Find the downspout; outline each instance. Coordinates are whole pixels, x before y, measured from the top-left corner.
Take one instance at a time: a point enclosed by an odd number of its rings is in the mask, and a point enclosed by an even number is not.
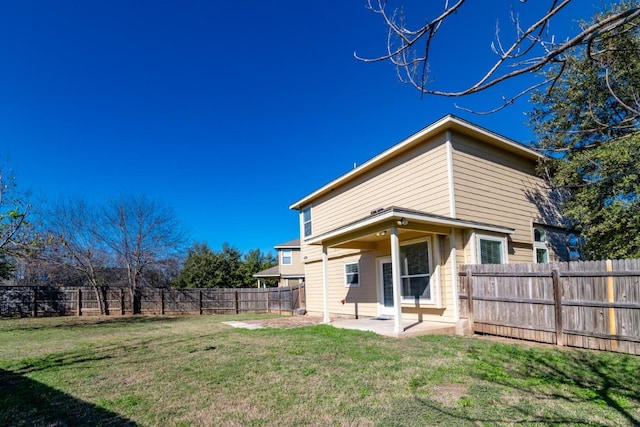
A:
[[[393,293],[395,313],[395,317],[394,332],[398,334],[403,332],[402,319],[401,281],[400,262],[400,251],[398,233],[397,227],[394,224],[390,229],[391,254],[392,268],[392,277]]]

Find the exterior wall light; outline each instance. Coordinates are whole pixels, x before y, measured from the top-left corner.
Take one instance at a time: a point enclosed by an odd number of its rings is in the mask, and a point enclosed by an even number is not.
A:
[[[408,220],[404,217],[397,221],[397,223],[398,225],[405,226],[408,224]]]

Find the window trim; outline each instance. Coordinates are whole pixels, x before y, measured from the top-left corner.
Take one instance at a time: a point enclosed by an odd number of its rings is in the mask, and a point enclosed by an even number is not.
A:
[[[312,217],[313,219],[312,210],[312,205],[309,205],[303,208],[302,208],[300,212],[301,216],[301,228],[302,235],[305,239],[313,236],[313,222]],[[305,211],[309,211],[309,219],[305,221]],[[306,226],[307,222],[310,226],[310,230],[308,235],[306,232]]]
[[[541,264],[549,264],[549,249],[547,244],[548,238],[548,234],[546,229],[537,225],[532,228],[533,238],[533,262]],[[546,262],[538,262],[538,250],[544,250],[546,254]],[[543,241],[536,240],[536,230],[538,230],[544,238]]]
[[[421,304],[436,304],[437,302],[435,291],[436,288],[435,283],[437,275],[432,261],[433,259],[433,246],[434,248],[431,235],[430,237],[413,239],[401,242],[399,247],[425,242],[427,243],[427,256],[428,258],[427,263],[429,270],[428,278],[429,276],[428,285],[430,298],[419,297],[416,301],[416,297],[406,297],[401,294],[401,304],[409,304],[414,303],[417,301]],[[411,275],[402,275],[402,266],[400,266],[400,276],[401,282],[405,277],[409,277]]]
[[[345,262],[344,265],[343,269],[344,275],[344,287],[349,288],[356,287],[360,287],[360,274],[359,263],[360,262],[357,261],[353,262]],[[353,274],[357,275],[358,279],[356,283],[352,283],[347,279],[348,275],[355,275]],[[347,266],[351,266],[349,265],[356,265],[356,272],[350,272],[352,273],[347,272]]]
[[[508,245],[506,236],[495,236],[483,234],[476,234],[476,263],[482,265],[481,241],[485,240],[490,241],[497,241],[501,243],[501,264],[508,264],[508,254],[507,249]]]
[[[281,265],[292,265],[293,263],[293,250],[291,249],[283,249],[280,251],[281,255]],[[289,262],[285,262],[285,252],[289,253],[288,254]]]

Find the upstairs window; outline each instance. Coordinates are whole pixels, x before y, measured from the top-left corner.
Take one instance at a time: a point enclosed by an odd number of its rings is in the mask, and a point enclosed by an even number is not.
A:
[[[540,227],[534,227],[534,247],[535,263],[548,263],[548,254],[547,241],[546,230]]]
[[[281,252],[281,265],[291,265],[292,263],[292,250],[290,249],[283,249]]]
[[[303,233],[304,237],[308,237],[312,235],[312,226],[311,207],[309,206],[302,209],[302,213]]]

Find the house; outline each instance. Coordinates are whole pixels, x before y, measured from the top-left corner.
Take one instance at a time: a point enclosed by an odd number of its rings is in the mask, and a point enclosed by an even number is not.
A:
[[[302,255],[306,279],[306,309],[311,314],[322,315],[328,324],[331,317],[366,317],[393,316],[395,333],[402,332],[402,320],[431,321],[459,324],[457,277],[459,265],[478,263],[525,263],[564,260],[568,256],[557,199],[537,176],[535,170],[541,154],[523,145],[454,116],[448,115],[292,204],[290,208],[299,211]]]
[[[278,265],[254,274],[252,276],[258,279],[258,287],[263,286],[264,282],[268,280],[278,283],[278,286],[289,286],[304,282],[305,278],[304,267],[300,253],[300,240],[296,239],[275,246],[278,258]]]

